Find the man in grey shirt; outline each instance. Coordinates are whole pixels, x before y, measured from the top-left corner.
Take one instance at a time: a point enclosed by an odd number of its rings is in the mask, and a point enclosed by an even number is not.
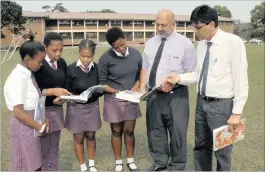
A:
[[[180,170],[184,170],[185,166],[186,166],[187,132],[189,117],[189,104],[188,87],[184,85],[173,85],[165,80],[166,76],[171,73],[188,73],[194,71],[196,64],[196,54],[195,49],[191,41],[184,36],[175,32],[175,21],[173,12],[169,10],[162,10],[158,12],[156,20],[157,35],[148,40],[146,43],[143,55],[143,62],[140,80],[140,91],[143,93],[156,86],[160,86],[158,91],[149,98],[147,102],[147,117],[146,121],[147,125],[147,130],[149,149],[151,155],[154,159],[154,163],[147,171],[159,171],[167,169],[171,171]],[[168,145],[168,133],[169,131],[170,143]]]

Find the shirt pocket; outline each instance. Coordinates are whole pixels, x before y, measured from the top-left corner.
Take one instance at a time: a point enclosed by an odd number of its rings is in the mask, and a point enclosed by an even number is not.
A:
[[[230,68],[230,63],[222,57],[216,56],[212,58],[211,59],[209,63],[209,71],[210,69],[209,75],[216,77],[220,77],[226,75],[228,72]]]
[[[169,58],[167,63],[168,63],[167,65],[169,69],[170,72],[179,72],[182,67],[183,63],[182,65],[183,53],[179,52],[170,52],[168,56]]]

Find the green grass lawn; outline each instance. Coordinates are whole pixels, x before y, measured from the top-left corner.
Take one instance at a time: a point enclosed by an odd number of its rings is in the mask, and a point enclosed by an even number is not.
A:
[[[232,170],[237,171],[264,171],[264,44],[256,45],[246,44],[247,50],[249,66],[249,98],[245,107],[243,117],[245,117],[247,125],[245,139],[234,145]],[[17,51],[10,61],[1,65],[1,147],[1,171],[11,171],[10,154],[10,148],[9,125],[10,116],[8,113],[5,103],[2,90],[6,79],[17,63],[21,60]],[[110,136],[111,134],[109,124],[103,121],[103,126],[97,134],[97,143],[96,164],[99,169],[103,171],[112,170],[115,163],[110,141]],[[135,131],[136,142],[135,159],[140,169],[146,169],[151,163],[151,157],[149,156],[146,132],[145,115],[145,104],[141,102],[141,108],[143,116],[137,121],[137,125]],[[72,135],[65,128],[62,133],[60,145],[60,171],[81,171],[74,152]],[[194,171],[193,158],[193,153],[192,149],[194,145],[194,115],[196,94],[194,84],[190,88],[190,119],[188,133],[188,158],[186,170],[190,171]],[[78,59],[77,48],[70,48],[66,47],[64,51],[63,56],[69,64]],[[97,49],[94,61],[98,62],[100,55],[108,49],[102,47]],[[125,164],[126,158],[126,153],[123,145],[123,152],[122,156]],[[142,53],[143,47],[139,46],[138,48]],[[101,100],[101,113],[102,111],[102,98]],[[3,58],[3,53],[1,53],[1,58]],[[124,169],[127,169],[124,164]]]

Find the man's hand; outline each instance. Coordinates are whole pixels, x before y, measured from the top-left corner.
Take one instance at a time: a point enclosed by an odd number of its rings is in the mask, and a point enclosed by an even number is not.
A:
[[[160,90],[164,92],[168,92],[167,93],[172,91],[172,90],[174,87],[174,85],[170,83],[165,80],[160,84]]]
[[[228,120],[227,123],[230,133],[231,132],[235,130],[236,130],[236,129],[240,123],[240,114],[232,114]]]
[[[141,85],[139,91],[141,94],[146,94],[147,92],[147,90],[146,85]]]
[[[166,77],[166,81],[174,85],[180,81],[180,77],[179,74],[168,74]]]

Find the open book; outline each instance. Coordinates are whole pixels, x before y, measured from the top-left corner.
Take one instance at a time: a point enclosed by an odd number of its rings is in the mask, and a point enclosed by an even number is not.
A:
[[[37,103],[36,104],[34,116],[34,120],[38,122],[39,124],[43,125],[45,122],[45,102],[46,98],[47,97],[43,96],[39,98]],[[34,130],[34,136],[36,137],[40,136],[39,130],[38,132],[35,128]]]
[[[86,103],[90,97],[91,97],[93,93],[103,93],[104,89],[104,86],[100,85],[96,85],[96,86],[89,87],[88,89],[84,91],[79,95],[64,96],[60,96],[61,99],[64,100],[70,101],[74,101],[82,103]]]
[[[226,125],[213,130],[213,147],[214,151],[216,151],[223,148],[227,146],[235,143],[238,141],[243,139],[244,138],[245,128],[245,119],[241,119],[241,121],[239,125],[235,131],[231,132],[228,131],[228,126]]]
[[[159,87],[154,87],[154,88],[145,94],[142,94],[138,92],[134,92],[129,90],[122,91],[118,93],[116,93],[116,98],[119,99],[120,99],[136,103],[140,103],[140,101],[144,101],[149,100],[147,99],[157,91]]]

